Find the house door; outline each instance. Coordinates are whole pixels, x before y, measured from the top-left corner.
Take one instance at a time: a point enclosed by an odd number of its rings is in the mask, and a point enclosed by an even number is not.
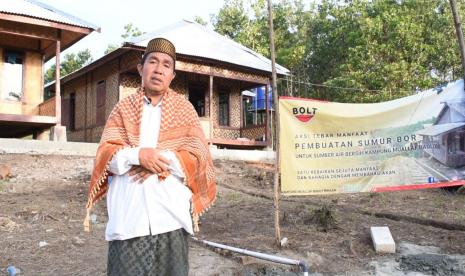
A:
[[[206,88],[201,87],[197,86],[189,86],[189,100],[196,110],[199,117],[204,117],[205,115],[205,94]]]

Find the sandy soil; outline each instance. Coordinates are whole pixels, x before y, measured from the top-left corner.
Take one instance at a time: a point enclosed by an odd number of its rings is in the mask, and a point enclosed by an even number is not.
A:
[[[218,199],[215,205],[202,219],[200,238],[229,245],[306,261],[311,267],[311,273],[325,275],[465,275],[465,200],[465,195],[438,189],[389,193],[282,198],[280,206],[281,238],[287,237],[288,243],[281,248],[275,244],[274,211],[272,185],[272,167],[266,164],[224,161],[215,161],[218,183]],[[0,274],[4,274],[6,267],[11,264],[21,269],[23,275],[105,275],[107,245],[103,237],[106,219],[105,203],[101,202],[94,211],[98,218],[90,234],[83,231],[82,224],[89,175],[93,160],[85,157],[24,155],[0,154],[0,164],[11,166],[13,178],[0,181]],[[191,240],[190,245],[190,275],[297,275],[298,268],[273,264],[222,250],[213,250]],[[397,254],[381,255],[375,253],[371,242],[369,230],[370,226],[389,226],[397,245]]]

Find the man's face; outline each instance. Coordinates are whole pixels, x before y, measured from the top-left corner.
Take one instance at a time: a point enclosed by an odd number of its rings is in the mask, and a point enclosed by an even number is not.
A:
[[[164,53],[158,52],[149,53],[143,65],[138,64],[138,70],[141,77],[144,88],[148,90],[148,92],[163,93],[167,91],[169,87],[171,82],[175,78],[174,67],[174,60],[168,55]]]

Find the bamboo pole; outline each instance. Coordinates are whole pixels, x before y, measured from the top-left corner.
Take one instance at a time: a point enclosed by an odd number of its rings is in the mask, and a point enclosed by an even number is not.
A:
[[[465,46],[462,28],[461,29],[461,24],[460,17],[457,10],[457,5],[455,0],[449,0],[454,20],[454,24],[456,31],[457,39],[459,44],[461,57],[461,60],[464,73],[463,79],[465,80]],[[465,90],[465,85],[464,88]]]
[[[278,96],[276,78],[275,52],[274,37],[273,20],[272,7],[271,0],[268,0],[268,6],[269,28],[270,50],[271,54],[272,76],[272,81],[273,103],[275,112],[276,130],[276,157],[275,161],[274,184],[274,199],[275,215],[274,219],[275,225],[275,237],[277,245],[281,247],[281,238],[279,218],[279,204],[280,176],[280,169],[279,140],[279,134],[280,128],[279,119]]]
[[[61,126],[61,86],[60,81],[61,75],[60,77],[61,63],[60,57],[61,51],[61,32],[60,30],[56,44],[56,51],[55,56],[56,60],[55,64],[56,68],[55,77],[55,116],[57,121],[56,126]],[[57,128],[55,128],[55,131],[57,131]]]
[[[454,20],[454,24],[456,31],[457,38],[459,45],[461,57],[461,61],[463,70],[464,89],[465,91],[465,45],[463,36],[463,32],[461,26],[461,22],[460,17],[457,10],[457,5],[455,0],[449,0]],[[464,193],[465,191],[465,186],[463,186],[458,189],[459,194],[460,193]]]

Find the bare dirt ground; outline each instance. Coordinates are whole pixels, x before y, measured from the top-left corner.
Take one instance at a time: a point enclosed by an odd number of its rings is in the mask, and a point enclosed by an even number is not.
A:
[[[280,198],[281,235],[289,240],[283,249],[275,245],[274,214],[271,165],[264,164],[226,161],[215,161],[219,188],[217,203],[202,219],[200,238],[229,245],[306,261],[315,275],[465,275],[465,195],[438,189],[386,193]],[[99,203],[93,212],[98,216],[91,233],[85,233],[82,226],[88,181],[93,158],[83,157],[2,154],[0,158],[0,164],[6,164],[12,168],[13,179],[0,180],[0,275],[4,275],[8,264],[20,268],[23,275],[106,275],[107,246],[104,237],[106,211],[104,202]],[[298,268],[273,264],[221,250],[211,250],[191,240],[190,245],[190,275],[298,275]],[[388,255],[375,254],[369,232],[370,226],[389,226],[397,245],[397,253]]]

